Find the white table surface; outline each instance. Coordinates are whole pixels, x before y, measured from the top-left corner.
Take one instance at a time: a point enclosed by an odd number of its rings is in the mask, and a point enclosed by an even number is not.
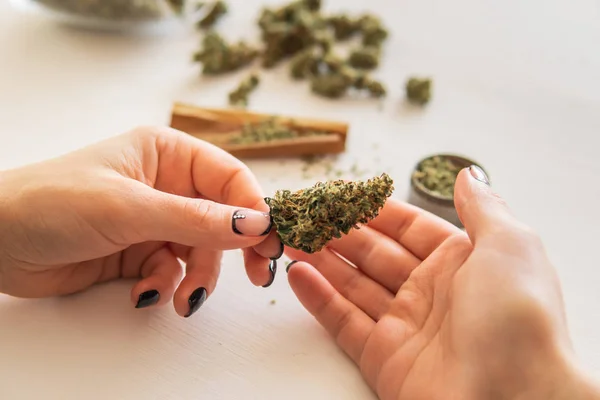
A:
[[[562,278],[573,340],[583,365],[591,370],[600,369],[600,263],[597,256],[600,231],[598,134],[600,130],[600,2],[591,0],[484,1],[478,0],[369,0],[370,10],[382,13],[392,32],[379,76],[391,87],[383,109],[371,101],[328,101],[309,95],[306,85],[291,83],[284,67],[263,75],[263,84],[252,99],[253,110],[345,120],[351,123],[348,153],[338,162],[346,168],[357,160],[372,173],[386,169],[396,181],[395,197],[406,198],[410,169],[421,156],[438,151],[460,152],[481,162],[491,174],[495,188],[507,199],[517,214],[541,233]],[[110,283],[65,299],[25,300],[0,297],[0,399],[30,399],[373,399],[355,368],[295,300],[282,269],[271,289],[254,288],[244,275],[239,253],[227,254],[217,290],[201,310],[189,320],[176,316],[171,306],[152,310],[135,310],[128,301],[131,282]],[[185,101],[210,106],[224,106],[226,94],[242,74],[220,79],[202,79],[189,58],[200,39],[192,30],[178,29],[163,37],[123,37],[67,29],[39,16],[18,13],[6,2],[1,2],[0,15],[0,168],[13,167],[66,152],[143,124],[166,124],[172,101]],[[322,170],[303,180],[300,161],[249,162],[268,194],[279,188],[297,188],[323,178]],[[401,105],[402,83],[412,73],[432,75],[435,80],[434,101],[421,113]],[[231,0],[232,15],[221,26],[232,39],[253,31],[260,1]],[[328,0],[327,9],[365,10],[363,0]]]

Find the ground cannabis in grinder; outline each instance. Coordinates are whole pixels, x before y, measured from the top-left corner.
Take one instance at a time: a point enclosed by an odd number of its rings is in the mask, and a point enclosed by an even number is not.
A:
[[[413,178],[428,190],[441,197],[452,199],[454,195],[454,188],[457,177],[462,168],[449,158],[442,156],[433,156],[422,161],[417,167],[413,174]]]
[[[131,21],[136,22],[155,21],[169,16],[170,13],[180,14],[183,9],[183,0],[104,0],[100,1],[90,0],[33,0],[56,11],[76,15],[81,17],[102,19],[108,21]]]
[[[229,93],[229,101],[230,105],[237,106],[246,107],[248,104],[248,97],[250,93],[256,89],[260,82],[259,78],[256,74],[252,74],[240,82],[240,83],[235,90]]]
[[[375,218],[394,189],[392,180],[386,173],[365,181],[346,182],[342,180],[318,183],[311,187],[294,192],[287,190],[277,191],[274,197],[264,199],[269,206],[274,225],[284,245],[310,253],[319,252],[332,238],[339,238],[344,234],[348,234],[350,230]]]

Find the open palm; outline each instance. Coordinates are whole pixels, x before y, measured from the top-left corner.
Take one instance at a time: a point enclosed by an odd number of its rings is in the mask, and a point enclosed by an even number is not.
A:
[[[389,201],[376,219],[366,226],[352,232],[317,254],[309,255],[291,249],[286,252],[300,262],[293,263],[289,271],[290,284],[301,302],[336,339],[340,346],[360,368],[367,382],[382,399],[468,399],[499,398],[494,385],[502,386],[503,393],[522,394],[521,382],[526,382],[525,360],[538,354],[552,354],[558,343],[569,347],[564,320],[560,290],[553,271],[536,236],[515,221],[495,196],[487,196],[497,209],[489,221],[484,215],[490,209],[481,198],[489,190],[464,171],[459,178],[458,210],[467,228],[468,234],[432,215],[394,200]],[[514,376],[505,376],[512,369]]]

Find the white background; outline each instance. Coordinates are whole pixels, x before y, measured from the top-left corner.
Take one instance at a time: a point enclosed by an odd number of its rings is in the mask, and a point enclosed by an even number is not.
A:
[[[541,233],[562,280],[573,339],[582,364],[590,370],[600,369],[600,264],[597,253],[600,230],[598,136],[600,132],[600,2],[592,0],[483,1],[479,0],[328,0],[326,9],[362,12],[366,7],[381,14],[392,31],[378,75],[389,86],[390,94],[382,108],[374,101],[354,100],[332,102],[311,96],[306,85],[290,82],[285,66],[263,75],[263,83],[252,99],[252,110],[344,120],[351,124],[348,153],[338,161],[346,169],[356,161],[370,173],[386,170],[396,181],[395,197],[406,198],[411,167],[425,154],[442,151],[459,152],[478,161],[489,171],[496,190],[505,197],[518,215]],[[271,289],[254,288],[245,277],[239,253],[227,254],[217,290],[198,313],[188,320],[176,316],[171,306],[153,310],[134,310],[129,301],[130,282],[107,284],[68,298],[43,300],[19,300],[0,296],[0,398],[5,399],[325,399],[369,399],[373,396],[354,367],[294,299],[282,268]],[[167,124],[172,101],[185,101],[208,106],[225,106],[226,94],[245,72],[220,79],[200,79],[198,66],[188,60],[201,39],[192,29],[178,28],[163,36],[141,37],[97,34],[62,27],[41,16],[17,13],[4,1],[0,5],[0,168],[14,167],[63,153],[143,124]],[[279,188],[298,188],[325,177],[318,168],[304,180],[299,160],[249,162],[268,194]],[[219,28],[229,38],[255,37],[254,20],[263,1],[230,0],[232,12]],[[423,112],[406,106],[401,102],[403,81],[412,73],[434,76],[434,100]]]

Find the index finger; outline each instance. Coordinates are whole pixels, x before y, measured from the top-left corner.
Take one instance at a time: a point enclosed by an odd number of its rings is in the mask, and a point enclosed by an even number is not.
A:
[[[268,211],[262,190],[255,176],[243,162],[216,146],[187,134],[167,127],[158,137],[156,145],[158,151],[157,158],[157,171],[155,188],[189,196],[194,192],[207,199],[223,204],[255,209],[261,211]]]

